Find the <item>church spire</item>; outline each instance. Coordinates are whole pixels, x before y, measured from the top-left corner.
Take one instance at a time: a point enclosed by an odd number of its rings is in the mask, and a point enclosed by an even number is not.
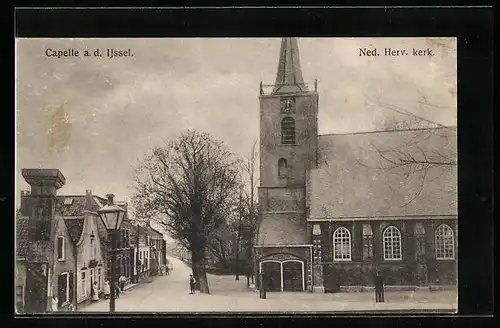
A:
[[[274,94],[278,93],[290,93],[307,91],[307,87],[304,83],[300,66],[300,62],[297,38],[282,38],[276,80],[273,92]]]

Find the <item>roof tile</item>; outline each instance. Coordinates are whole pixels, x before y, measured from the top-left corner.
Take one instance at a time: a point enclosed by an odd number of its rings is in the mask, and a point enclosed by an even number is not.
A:
[[[28,231],[28,222],[29,218],[25,217],[20,217],[16,222],[16,256],[19,257],[26,257],[28,246],[29,248]]]

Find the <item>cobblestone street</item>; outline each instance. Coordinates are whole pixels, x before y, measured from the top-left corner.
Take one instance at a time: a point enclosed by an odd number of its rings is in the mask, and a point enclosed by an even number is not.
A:
[[[259,299],[259,293],[252,289],[246,289],[246,277],[241,277],[240,281],[235,281],[234,276],[222,276],[208,275],[211,295],[200,294],[190,295],[188,283],[190,268],[178,259],[169,257],[174,269],[169,276],[159,276],[150,283],[143,283],[126,291],[116,301],[116,312],[251,312],[274,311],[286,312],[321,311],[377,311],[381,310],[408,311],[420,311],[431,310],[448,312],[456,308],[456,293],[445,291],[437,292],[419,291],[413,294],[409,292],[387,292],[385,303],[375,303],[373,292],[355,293],[316,294],[304,292],[290,293],[267,293],[267,299]],[[109,300],[102,300],[79,309],[84,312],[109,312]]]

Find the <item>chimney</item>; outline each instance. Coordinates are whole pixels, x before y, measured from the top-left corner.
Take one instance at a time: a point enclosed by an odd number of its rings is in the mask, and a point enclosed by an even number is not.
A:
[[[93,199],[92,190],[88,189],[87,188],[85,195],[85,205],[84,209],[87,210],[92,211],[94,208],[94,203]]]
[[[26,181],[31,187],[31,195],[36,195],[55,196],[58,189],[60,189],[65,183],[65,178],[61,172],[57,169],[22,169],[22,175]]]
[[[113,194],[107,194],[106,197],[108,201],[108,205],[113,205],[113,200],[115,195]]]

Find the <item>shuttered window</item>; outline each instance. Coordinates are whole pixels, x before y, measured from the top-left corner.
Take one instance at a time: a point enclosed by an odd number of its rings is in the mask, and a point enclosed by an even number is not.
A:
[[[284,117],[281,122],[281,143],[284,144],[295,144],[295,120],[291,117]]]

